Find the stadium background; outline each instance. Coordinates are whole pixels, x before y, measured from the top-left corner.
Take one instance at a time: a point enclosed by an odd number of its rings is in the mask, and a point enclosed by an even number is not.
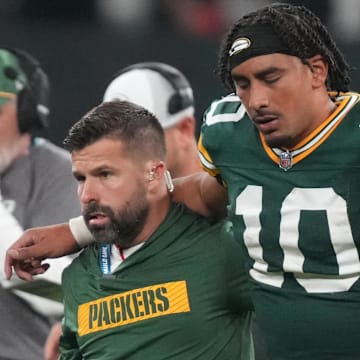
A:
[[[101,101],[105,87],[115,73],[121,68],[136,62],[149,61],[162,61],[176,66],[186,74],[194,89],[197,111],[196,116],[199,122],[203,112],[211,100],[224,94],[224,90],[213,73],[216,62],[219,43],[229,25],[246,12],[273,1],[258,0],[47,0],[0,0],[0,30],[2,46],[17,47],[26,50],[38,58],[51,80],[51,116],[50,127],[46,136],[60,145],[68,128],[88,110]],[[360,0],[305,0],[303,1],[286,1],[309,6],[326,23],[352,66],[356,67],[360,62],[360,40],[357,35],[360,29]],[[352,89],[360,92],[360,72],[355,69],[352,73]]]

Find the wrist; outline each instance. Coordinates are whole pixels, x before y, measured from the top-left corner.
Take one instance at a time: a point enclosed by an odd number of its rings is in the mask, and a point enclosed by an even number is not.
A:
[[[94,238],[89,230],[86,225],[83,216],[78,216],[80,217],[73,218],[69,220],[69,225],[71,232],[75,239],[75,240],[79,247],[83,248],[89,245],[94,242]]]

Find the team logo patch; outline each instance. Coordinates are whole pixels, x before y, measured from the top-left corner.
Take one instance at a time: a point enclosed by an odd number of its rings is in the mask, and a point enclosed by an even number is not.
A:
[[[293,161],[293,157],[291,153],[292,152],[287,151],[283,152],[282,152],[279,157],[279,167],[284,170],[286,171],[291,168],[293,164],[292,159]]]
[[[233,56],[233,55],[242,51],[250,47],[251,45],[251,40],[245,37],[241,37],[243,38],[239,38],[234,41],[229,51],[229,56]]]

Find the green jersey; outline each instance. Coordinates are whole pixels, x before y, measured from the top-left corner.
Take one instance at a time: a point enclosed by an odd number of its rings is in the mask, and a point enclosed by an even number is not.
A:
[[[102,247],[98,244],[84,250],[63,273],[64,301],[65,310],[61,343],[61,359],[162,360],[212,360],[253,360],[253,347],[250,332],[252,305],[249,301],[247,276],[238,260],[238,254],[241,248],[234,240],[228,228],[223,224],[211,225],[204,219],[188,210],[182,205],[174,205],[166,219],[144,245],[124,261],[109,275],[103,275],[99,261]]]
[[[246,250],[246,266],[253,284],[252,294],[256,317],[265,339],[271,359],[284,360],[360,359],[360,262],[359,258],[360,238],[360,108],[358,94],[348,93],[336,98],[337,109],[327,120],[291,152],[276,148],[269,148],[249,118],[237,96],[230,95],[212,103],[205,114],[199,144],[200,155],[204,168],[226,186],[228,191],[230,217],[233,224],[235,237]]]

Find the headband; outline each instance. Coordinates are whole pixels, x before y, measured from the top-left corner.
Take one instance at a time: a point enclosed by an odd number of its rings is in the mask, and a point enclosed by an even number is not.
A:
[[[235,67],[239,65],[243,62],[253,57],[263,55],[277,53],[281,53],[289,55],[296,55],[281,40],[272,27],[268,24],[256,24],[243,27],[239,29],[229,51],[228,64],[230,72]]]

